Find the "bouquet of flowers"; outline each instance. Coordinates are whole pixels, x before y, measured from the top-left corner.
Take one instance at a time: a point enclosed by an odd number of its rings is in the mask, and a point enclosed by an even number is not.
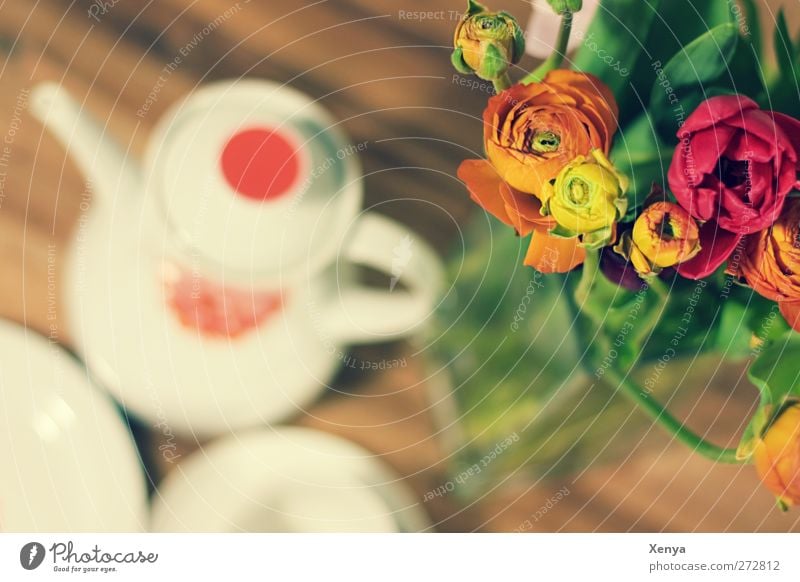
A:
[[[520,237],[529,237],[522,261],[538,275],[530,281],[552,279],[572,312],[571,324],[581,339],[581,348],[562,351],[588,372],[622,392],[683,443],[715,462],[752,463],[783,509],[800,502],[800,292],[800,90],[800,45],[788,32],[784,16],[778,13],[774,35],[777,67],[768,65],[754,0],[603,0],[574,58],[566,59],[573,14],[582,9],[582,0],[547,0],[560,19],[560,31],[552,55],[515,84],[511,80],[525,51],[525,36],[513,16],[471,1],[456,28],[452,61],[458,72],[493,82],[496,92],[483,113],[484,159],[465,160],[457,171],[474,202]],[[731,359],[750,359],[746,374],[760,392],[760,402],[736,449],[721,448],[687,427],[653,397],[660,371],[681,354],[713,351]],[[653,362],[652,373],[641,384],[632,371],[645,362]],[[538,285],[529,295],[531,311],[537,309]]]

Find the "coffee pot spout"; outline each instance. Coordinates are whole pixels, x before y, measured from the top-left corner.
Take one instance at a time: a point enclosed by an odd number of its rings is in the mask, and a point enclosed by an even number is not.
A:
[[[125,152],[118,142],[110,135],[105,126],[100,123],[59,84],[52,82],[46,82],[35,86],[31,94],[30,109],[33,115],[47,127],[62,144],[72,157],[85,177],[95,201],[114,197],[116,192],[130,187],[131,182],[139,179],[136,164]]]

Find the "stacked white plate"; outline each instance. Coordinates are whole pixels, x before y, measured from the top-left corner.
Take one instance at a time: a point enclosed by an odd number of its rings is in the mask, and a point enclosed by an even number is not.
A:
[[[64,350],[36,333],[8,322],[0,321],[0,532],[25,532],[140,531],[148,527],[146,489],[140,461],[126,424],[106,394],[99,391],[88,381],[85,370]]]

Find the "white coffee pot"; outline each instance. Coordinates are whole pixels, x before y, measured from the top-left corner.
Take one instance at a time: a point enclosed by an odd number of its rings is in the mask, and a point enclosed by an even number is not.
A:
[[[127,410],[165,430],[209,436],[252,425],[279,421],[305,407],[323,390],[345,357],[345,345],[383,341],[412,334],[432,313],[443,285],[442,267],[434,252],[403,226],[385,217],[361,211],[363,183],[357,154],[369,144],[352,145],[324,109],[301,93],[264,80],[235,80],[205,85],[174,106],[155,126],[142,164],[57,83],[37,85],[31,95],[31,110],[65,146],[87,178],[93,199],[78,224],[67,261],[64,280],[69,330],[89,368]],[[359,284],[353,265],[367,266],[391,276],[391,284],[380,290]]]

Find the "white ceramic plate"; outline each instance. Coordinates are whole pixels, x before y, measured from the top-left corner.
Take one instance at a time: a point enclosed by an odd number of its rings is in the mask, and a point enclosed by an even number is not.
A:
[[[0,320],[0,532],[27,532],[140,531],[147,528],[147,510],[146,489],[140,463],[127,426],[106,395],[95,389],[87,379],[84,369],[64,350],[36,333]]]
[[[169,475],[154,498],[153,529],[162,532],[370,532],[423,531],[431,525],[416,499],[375,455],[346,440],[315,430],[299,428],[281,428],[252,431],[218,441],[192,455]]]

